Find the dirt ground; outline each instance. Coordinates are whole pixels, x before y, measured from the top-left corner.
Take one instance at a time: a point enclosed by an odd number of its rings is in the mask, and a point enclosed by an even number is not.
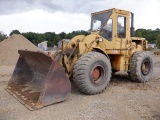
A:
[[[160,62],[160,56],[151,53],[152,57],[154,61],[154,70],[153,75],[151,79],[148,83],[142,84],[144,83],[137,83],[131,82],[129,78],[127,77],[125,73],[121,73],[115,76],[111,81],[108,87],[103,93],[96,95],[91,96],[85,95],[79,92],[76,87],[72,83],[72,92],[65,102],[60,103],[48,106],[36,111],[30,111],[4,89],[6,87],[11,75],[14,68],[13,66],[0,66],[0,120],[76,120],[133,120],[160,120]]]

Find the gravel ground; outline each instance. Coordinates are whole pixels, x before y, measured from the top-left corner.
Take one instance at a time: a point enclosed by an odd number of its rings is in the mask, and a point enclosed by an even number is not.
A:
[[[160,67],[160,56],[153,55],[151,52],[154,62],[154,72],[152,78],[149,82],[144,84],[142,83],[135,83],[131,82],[129,78],[126,75],[126,73],[119,73],[114,77],[112,79],[108,87],[103,93],[96,95],[91,96],[85,95],[79,92],[76,87],[72,83],[72,90],[71,94],[66,101],[56,104],[45,107],[39,110],[33,111],[29,110],[7,92],[4,89],[6,86],[14,68],[13,66],[0,66],[0,120],[58,120],[94,120],[92,119],[99,120],[160,120],[160,73],[159,75]]]

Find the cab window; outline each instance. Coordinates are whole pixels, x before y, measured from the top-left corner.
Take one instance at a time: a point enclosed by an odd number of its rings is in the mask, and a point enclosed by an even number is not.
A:
[[[112,41],[112,22],[113,24],[111,17],[107,22],[105,26],[100,30],[100,35],[109,41]]]
[[[126,17],[122,16],[118,16],[118,21],[117,26],[118,24],[117,29],[117,33],[119,38],[126,38]]]

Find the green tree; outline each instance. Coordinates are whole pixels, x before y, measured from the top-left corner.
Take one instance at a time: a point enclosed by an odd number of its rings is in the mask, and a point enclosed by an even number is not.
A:
[[[54,38],[54,43],[53,41],[54,45],[55,45],[59,44],[57,43],[62,39],[58,36],[60,35],[56,35]]]
[[[7,38],[7,35],[5,34],[1,31],[0,32],[0,42]]]
[[[57,34],[54,32],[37,33],[31,32],[23,33],[21,34],[34,44],[37,45],[39,45],[37,44],[44,41],[48,41],[48,45],[49,47],[53,47],[53,46],[58,44],[58,40],[59,41],[63,39],[70,39],[77,35],[88,35],[89,33],[85,31],[81,30],[77,31],[74,31],[70,33],[60,32],[62,33]]]
[[[142,31],[142,29],[137,29],[135,32],[135,36],[138,37],[142,37],[142,33],[141,35]]]
[[[36,33],[32,32],[26,32],[28,33],[23,33],[21,34],[25,37],[31,42],[36,45],[37,45],[36,37]]]
[[[66,33],[65,32],[61,32],[59,35],[59,36],[61,39],[65,39],[66,37]]]
[[[148,29],[137,29],[135,32],[135,36],[138,37],[142,37],[146,39],[147,41],[148,39],[148,43],[150,43],[155,44],[157,39],[157,37],[160,33],[160,29],[158,28],[154,30]]]
[[[15,29],[17,30],[12,30],[10,34],[8,35],[10,36],[14,34],[22,34],[18,31],[20,30]]]
[[[48,41],[48,46],[50,47],[54,46],[54,37],[56,36],[55,32],[46,32],[45,34],[44,32],[45,38],[45,40]]]

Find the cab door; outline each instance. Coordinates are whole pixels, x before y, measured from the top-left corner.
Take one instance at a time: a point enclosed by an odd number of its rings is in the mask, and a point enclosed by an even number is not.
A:
[[[128,30],[130,29],[127,23],[129,22],[129,17],[125,16],[126,15],[117,14],[116,30],[117,34],[116,35],[116,43],[115,41],[116,49],[117,49],[121,50],[126,49],[127,45],[126,47],[127,43],[126,45],[128,38],[129,40],[129,34],[127,33],[131,31]]]
[[[101,36],[104,38],[104,43],[100,43],[103,44],[99,46],[103,47],[104,46],[106,47],[103,49],[108,49],[109,50],[114,49],[114,43],[113,30],[114,32],[113,23],[114,22],[111,16],[107,21],[106,23],[100,31],[99,34]]]

